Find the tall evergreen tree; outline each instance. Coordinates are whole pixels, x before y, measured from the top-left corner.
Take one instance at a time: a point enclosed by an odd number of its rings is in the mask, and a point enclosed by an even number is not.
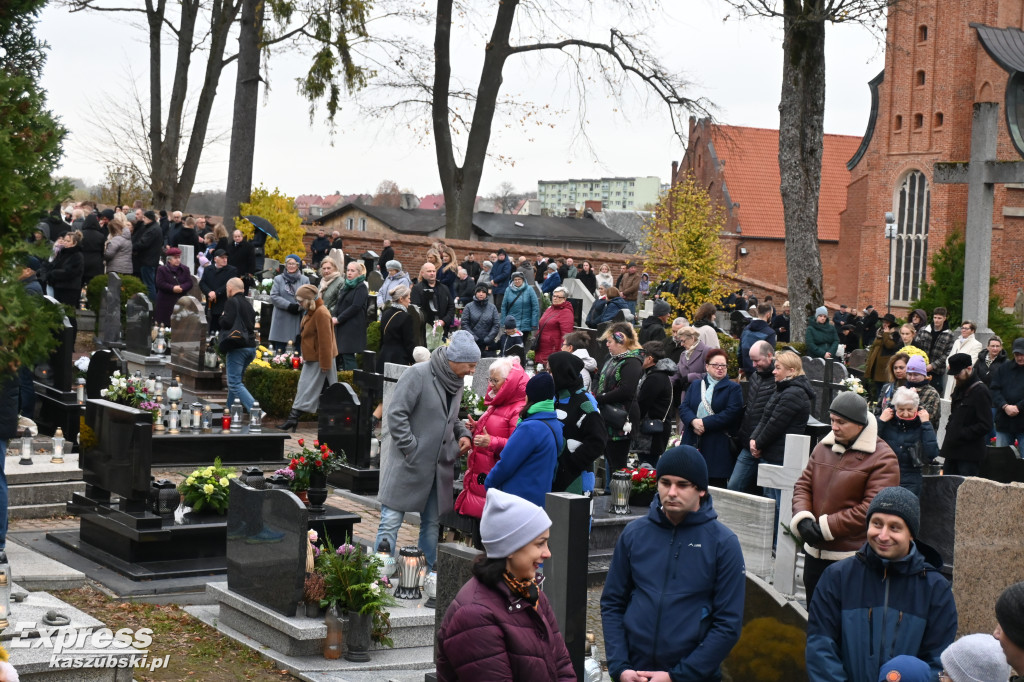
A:
[[[45,96],[39,84],[46,48],[34,35],[36,21],[46,0],[7,0],[0,4],[0,179],[0,277],[0,377],[16,371],[20,364],[34,364],[47,355],[56,342],[53,332],[60,324],[60,312],[55,308],[41,307],[28,296],[19,280],[27,256],[38,249],[26,242],[45,207],[55,205],[70,192],[70,186],[53,178],[60,159],[65,130],[47,109]]]

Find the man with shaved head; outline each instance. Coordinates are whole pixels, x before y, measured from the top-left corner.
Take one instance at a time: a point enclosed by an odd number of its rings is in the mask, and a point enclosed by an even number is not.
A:
[[[220,320],[220,331],[218,337],[220,350],[225,353],[225,360],[228,389],[226,403],[229,407],[237,397],[246,411],[250,411],[255,400],[242,382],[245,370],[255,358],[257,342],[255,336],[255,310],[244,295],[244,284],[239,277],[231,277],[225,285],[227,299]]]

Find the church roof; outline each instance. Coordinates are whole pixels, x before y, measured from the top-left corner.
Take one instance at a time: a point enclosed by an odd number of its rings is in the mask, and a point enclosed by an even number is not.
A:
[[[779,130],[736,126],[714,125],[712,135],[715,156],[721,165],[724,188],[730,201],[734,204],[733,212],[744,237],[779,239],[785,238],[785,224],[780,188],[780,176],[778,162]],[[845,164],[857,151],[861,138],[856,136],[825,134],[819,206],[818,235],[820,240],[838,241],[840,230],[840,214],[846,207],[847,187],[851,178]]]
[[[981,43],[992,59],[1008,72],[1024,71],[1024,32],[1015,27],[999,28],[972,22],[970,26],[976,29]]]

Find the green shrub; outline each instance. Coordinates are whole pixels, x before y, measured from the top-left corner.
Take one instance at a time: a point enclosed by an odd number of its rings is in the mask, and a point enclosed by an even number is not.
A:
[[[381,330],[379,321],[374,321],[369,323],[366,336],[366,350],[378,353],[380,352],[381,340]]]
[[[289,414],[297,389],[300,372],[288,369],[267,368],[250,365],[244,374],[244,384],[267,415],[274,418],[285,418]],[[337,373],[338,379],[352,386],[357,395],[360,389],[354,384],[352,371],[342,371]],[[307,420],[316,418],[316,414],[305,416]]]
[[[806,355],[806,344],[802,342],[778,342],[776,345],[776,353],[789,347],[796,350],[801,357]]]
[[[108,276],[104,274],[92,278],[87,285],[86,298],[87,309],[99,314],[102,297],[108,281]],[[149,294],[147,286],[140,279],[130,275],[121,275],[121,308],[122,322],[124,322],[126,313],[125,304],[135,293],[142,293]]]
[[[738,358],[740,341],[734,338],[730,335],[719,332],[718,336],[720,348],[727,353],[728,372],[728,376],[734,379],[738,377],[739,367],[739,360]]]

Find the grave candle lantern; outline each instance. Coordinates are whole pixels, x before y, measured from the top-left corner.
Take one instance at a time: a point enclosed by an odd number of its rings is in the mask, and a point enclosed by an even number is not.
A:
[[[212,424],[213,422],[211,405],[204,405],[201,424],[203,433],[210,433],[212,430]]]
[[[424,604],[425,608],[432,609],[436,607],[436,593],[437,575],[436,571],[432,571],[425,577],[424,587],[424,591],[428,601]]]
[[[203,410],[203,405],[199,402],[195,402],[191,404],[191,418],[192,422],[191,426],[194,433],[198,433],[202,430]]]
[[[252,409],[250,411],[250,417],[249,428],[250,432],[258,433],[262,431],[262,420],[263,412],[258,401],[254,401]]]
[[[610,483],[610,491],[612,499],[612,513],[617,514],[625,515],[630,514],[629,500],[629,496],[632,485],[631,473],[624,471],[615,471],[612,475]]]
[[[401,548],[398,560],[399,583],[394,596],[401,599],[420,599],[422,595],[420,584],[420,570],[425,567],[425,558],[423,553],[417,546],[408,546]]]
[[[147,379],[145,386],[147,390],[152,395],[155,391],[157,380],[155,373],[151,373]]]
[[[170,408],[168,415],[168,433],[172,434],[176,434],[180,433],[179,426],[179,414],[178,407],[176,402],[172,402]]]
[[[291,360],[292,368],[297,370],[300,366],[300,360],[298,355],[292,355]]]
[[[86,398],[86,383],[84,378],[78,378],[76,381],[76,398],[79,405],[84,405]]]
[[[166,393],[168,400],[175,402],[179,401],[182,396],[182,390],[180,384],[180,377],[177,377],[171,381]]]
[[[163,403],[163,395],[156,395],[156,401],[159,407],[159,412],[155,419],[154,430],[157,433],[163,433],[164,429],[165,406]]]
[[[58,426],[52,439],[52,447],[51,464],[64,464],[64,449],[66,440],[63,436],[62,429]]]
[[[226,409],[222,414],[221,422],[222,432],[227,433],[230,431],[231,423],[231,417],[229,412]]]
[[[236,397],[230,409],[230,419],[229,426],[231,431],[236,432],[241,431],[242,426],[243,408],[239,399]]]
[[[32,465],[32,437],[30,432],[27,428],[22,432],[21,451],[21,456],[18,464],[27,465]]]

